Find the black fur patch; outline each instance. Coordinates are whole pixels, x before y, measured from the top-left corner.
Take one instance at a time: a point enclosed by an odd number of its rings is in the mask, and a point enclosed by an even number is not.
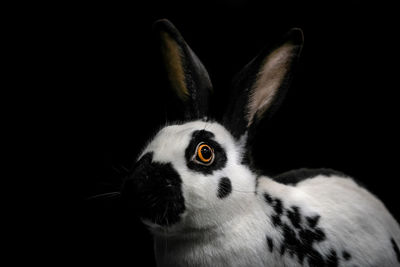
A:
[[[281,255],[283,255],[285,253],[286,249],[291,250],[289,251],[294,252],[297,245],[297,241],[296,233],[288,224],[284,223],[282,227],[284,239],[284,242],[281,247]]]
[[[342,253],[343,259],[347,261],[351,259],[351,253],[350,255],[347,251],[343,251]]]
[[[263,193],[265,201],[269,204],[272,204],[273,199],[272,198],[268,193],[264,193],[264,195]]]
[[[400,252],[399,248],[397,244],[393,238],[391,238],[391,242],[395,253],[397,257],[398,262],[400,263]]]
[[[273,252],[273,240],[269,237],[267,236],[266,238],[268,247],[270,252]]]
[[[230,179],[226,177],[222,177],[219,182],[217,195],[219,199],[226,198],[232,191],[232,185]]]
[[[271,216],[272,222],[274,226],[282,226],[282,223],[280,215],[276,214]]]
[[[323,175],[329,177],[334,175],[346,178],[350,178],[347,175],[341,172],[335,170],[323,168],[317,169],[313,169],[301,168],[303,169],[298,169],[289,171],[281,174],[275,177],[274,176],[274,180],[280,183],[290,185],[295,185],[298,183],[307,179],[315,177],[319,175]]]
[[[331,249],[327,257],[327,262],[326,266],[331,267],[337,267],[339,263],[339,261],[336,251],[335,251],[332,249]]]
[[[273,197],[269,193],[264,193],[263,195],[266,203],[272,207],[271,221],[274,226],[278,228],[283,235],[283,240],[281,244],[274,244],[280,248],[279,252],[281,256],[287,254],[291,257],[296,257],[300,264],[307,262],[309,266],[339,266],[339,260],[338,253],[332,249],[325,255],[316,250],[314,245],[327,239],[324,230],[319,227],[320,215],[308,216],[302,215],[300,207],[292,206],[290,208],[286,208],[281,200]],[[268,247],[273,242],[267,238]]]
[[[291,222],[294,227],[299,228],[300,228],[301,218],[299,211],[299,208],[295,206],[293,206],[291,210],[287,210],[287,215]]]
[[[275,214],[281,215],[283,211],[283,207],[282,202],[281,200],[276,198],[277,199],[274,199],[272,206],[273,207],[275,212],[277,213]]]
[[[320,218],[320,215],[315,215],[317,216],[310,217],[306,217],[307,222],[310,228],[313,228],[317,225]]]
[[[182,182],[180,177],[170,163],[162,163],[152,162],[153,154],[148,152],[136,163],[134,171],[129,178],[125,181],[122,192],[123,199],[134,207],[139,217],[147,219],[157,224],[165,226],[177,223],[180,219],[180,214],[184,213],[185,207],[181,186]]]
[[[205,130],[198,130],[193,132],[191,141],[185,151],[185,156],[188,168],[197,172],[205,174],[212,174],[215,170],[219,170],[225,167],[227,161],[227,157],[225,152],[223,148],[213,139],[214,135],[213,133]],[[196,152],[196,147],[200,142],[204,142],[213,148],[214,152],[214,159],[213,163],[209,166],[202,165],[197,163],[192,160],[193,156]]]

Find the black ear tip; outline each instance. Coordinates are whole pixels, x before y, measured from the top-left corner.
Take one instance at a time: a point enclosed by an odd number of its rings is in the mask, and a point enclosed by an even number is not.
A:
[[[288,32],[287,37],[287,39],[291,41],[293,44],[298,45],[302,45],[304,42],[304,35],[302,29],[298,28],[293,28]]]
[[[183,42],[183,38],[182,38],[180,33],[177,29],[172,22],[167,19],[161,19],[159,20],[158,20],[153,23],[153,29],[154,33],[158,36],[160,36],[161,33],[167,33],[167,34],[178,42],[182,43]]]
[[[161,19],[157,20],[153,23],[153,27],[156,28],[160,28],[165,27],[169,25],[172,25],[171,21],[168,21],[170,20],[163,18],[165,19]]]
[[[176,31],[176,27],[174,26],[172,22],[167,19],[159,19],[153,23],[153,30],[157,31],[158,32],[162,31],[169,32],[174,32]]]

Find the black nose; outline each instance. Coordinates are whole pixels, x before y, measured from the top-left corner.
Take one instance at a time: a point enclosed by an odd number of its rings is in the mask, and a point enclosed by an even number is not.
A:
[[[138,161],[136,163],[133,169],[133,171],[129,176],[124,182],[121,192],[122,198],[126,203],[133,205],[139,203],[136,199],[139,195],[140,188],[143,187],[145,182],[148,178],[149,173],[151,168],[152,168],[151,164],[152,160],[152,153],[147,153]]]
[[[122,191],[122,198],[129,206],[133,207],[137,214],[142,218],[147,219],[159,225],[170,225],[179,221],[179,215],[184,212],[185,208],[182,192],[182,181],[179,174],[170,163],[160,163],[152,161],[153,157],[153,153],[146,153],[136,164],[133,173],[125,182]]]

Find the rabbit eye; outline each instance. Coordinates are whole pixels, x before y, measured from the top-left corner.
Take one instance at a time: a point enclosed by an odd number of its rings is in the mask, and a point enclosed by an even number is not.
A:
[[[196,153],[194,157],[194,161],[199,164],[205,165],[207,166],[212,164],[214,159],[214,151],[210,146],[205,143],[202,142],[198,144],[196,149]]]

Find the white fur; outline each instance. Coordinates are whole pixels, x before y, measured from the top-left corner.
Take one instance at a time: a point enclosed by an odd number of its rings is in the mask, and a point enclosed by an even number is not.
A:
[[[340,258],[339,266],[400,266],[398,262],[390,241],[391,236],[400,245],[400,229],[398,224],[379,200],[349,178],[317,176],[303,181],[294,186],[290,186],[278,183],[267,177],[258,177],[245,165],[241,164],[243,140],[237,142],[223,126],[214,122],[195,121],[179,125],[167,126],[159,132],[142,153],[153,152],[153,161],[163,163],[171,163],[182,179],[182,188],[186,209],[179,223],[168,227],[161,227],[150,222],[146,222],[154,234],[156,260],[159,266],[308,266],[307,261],[300,265],[296,257],[290,257],[288,253],[281,255],[278,248],[270,252],[266,243],[266,234],[278,245],[283,239],[282,231],[274,226],[270,219],[274,209],[264,201],[263,193],[267,193],[272,197],[281,199],[285,207],[296,206],[300,208],[302,214],[306,216],[320,215],[319,226],[326,233],[326,240],[314,245],[316,250],[325,254],[332,248],[340,252],[344,250],[351,252],[351,260],[345,261]],[[213,133],[215,141],[219,143],[225,151],[228,158],[226,166],[222,169],[215,171],[210,175],[205,175],[189,169],[186,165],[185,152],[194,131],[204,129]],[[226,198],[220,200],[217,196],[218,184],[220,177],[229,177],[232,183],[233,192]]]

